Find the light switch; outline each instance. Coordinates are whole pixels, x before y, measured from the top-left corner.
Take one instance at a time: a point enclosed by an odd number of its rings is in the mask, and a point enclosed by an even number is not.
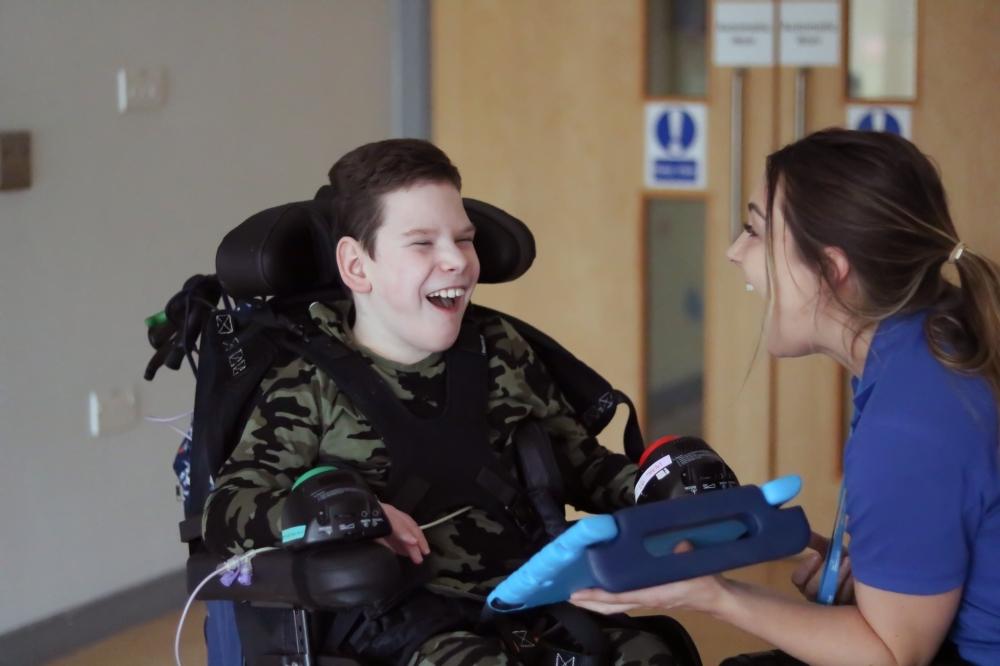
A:
[[[157,109],[163,106],[166,94],[166,73],[164,67],[140,67],[136,68],[120,68],[117,73],[117,103],[119,112],[124,113],[136,111]]]
[[[118,434],[134,428],[139,420],[139,408],[137,395],[134,388],[123,389],[115,388],[104,391],[91,391],[88,398],[88,404],[89,430],[91,437],[96,437]]]
[[[7,190],[28,189],[31,184],[31,134],[26,131],[0,132],[0,190]]]

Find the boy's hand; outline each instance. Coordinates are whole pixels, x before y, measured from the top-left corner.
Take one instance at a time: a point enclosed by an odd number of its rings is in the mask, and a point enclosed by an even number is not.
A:
[[[825,557],[830,543],[828,539],[814,532],[811,536],[806,556],[793,573],[791,579],[805,598],[811,601],[815,601],[817,595]],[[846,548],[842,553],[842,557],[838,577],[837,591],[835,595],[835,603],[839,605],[854,603],[854,579],[851,573],[851,563]]]
[[[409,557],[414,564],[420,564],[424,556],[430,553],[429,545],[421,529],[411,516],[388,504],[380,502],[382,509],[392,528],[392,535],[376,540],[400,556]]]

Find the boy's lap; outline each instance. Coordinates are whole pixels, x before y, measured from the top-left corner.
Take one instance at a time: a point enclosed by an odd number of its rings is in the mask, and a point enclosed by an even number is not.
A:
[[[660,637],[649,632],[630,628],[611,628],[603,630],[611,642],[614,666],[673,666],[677,663],[665,641]]]
[[[487,666],[507,666],[516,663],[509,660],[499,638],[479,635],[469,631],[455,631],[433,636],[420,646],[409,662],[409,666],[474,666],[480,664]]]
[[[513,666],[518,663],[509,657],[498,637],[479,635],[469,631],[455,631],[437,635],[427,640],[411,658],[408,666]],[[648,632],[629,628],[608,628],[603,630],[611,646],[612,658],[608,663],[614,666],[672,666],[676,663],[664,641],[659,637]]]

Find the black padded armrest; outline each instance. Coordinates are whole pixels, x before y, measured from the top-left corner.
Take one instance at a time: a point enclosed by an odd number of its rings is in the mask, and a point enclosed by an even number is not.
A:
[[[202,539],[202,514],[199,514],[186,518],[179,523],[179,529],[181,542],[189,544],[196,540]]]
[[[323,549],[294,552],[282,549],[261,553],[252,559],[252,584],[246,587],[235,582],[229,587],[222,585],[218,575],[202,588],[197,598],[204,600],[246,601],[294,606],[314,610],[338,610],[372,604],[387,598],[399,590],[402,583],[401,569],[397,557],[387,548],[372,541]],[[199,552],[187,560],[187,586],[190,593],[226,559],[215,555]]]

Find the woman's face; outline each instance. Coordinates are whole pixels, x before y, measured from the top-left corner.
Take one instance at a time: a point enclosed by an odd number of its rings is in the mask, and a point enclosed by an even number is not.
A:
[[[772,355],[780,357],[798,357],[817,351],[819,313],[818,309],[823,284],[819,276],[804,263],[791,235],[787,230],[781,210],[783,201],[782,191],[779,186],[775,199],[769,239],[766,234],[766,192],[763,182],[755,192],[748,205],[748,213],[743,232],[728,249],[727,258],[742,269],[748,287],[765,299],[772,301],[765,331],[767,349]],[[774,260],[773,274],[770,283],[774,288],[773,295],[769,291],[767,260],[767,242],[772,243]]]

